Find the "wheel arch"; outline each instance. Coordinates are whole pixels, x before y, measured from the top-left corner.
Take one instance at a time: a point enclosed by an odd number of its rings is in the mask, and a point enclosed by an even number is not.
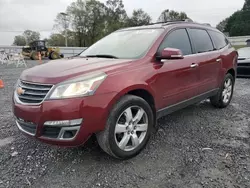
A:
[[[153,112],[157,111],[156,110],[155,105],[155,101],[153,95],[148,91],[144,89],[133,89],[135,90],[131,90],[125,94],[128,94],[140,97],[144,99],[150,106],[151,107]]]
[[[136,85],[130,86],[124,89],[118,93],[117,94],[113,99],[114,100],[110,101],[107,113],[107,117],[111,111],[114,106],[123,96],[128,95],[132,95],[140,97],[144,99],[150,106],[152,110],[154,117],[155,122],[156,120],[156,104],[154,92],[146,85],[142,84],[140,84]]]
[[[235,81],[236,75],[236,71],[232,68],[228,70],[227,73],[228,75],[228,73],[232,75]]]
[[[155,107],[153,108],[156,109],[156,106],[155,95],[152,89],[145,84],[139,84],[131,86],[125,88],[117,94],[116,98],[119,100],[121,97],[128,94],[137,96],[143,98],[151,107]],[[153,106],[151,106],[152,104]],[[117,100],[116,101],[117,103]]]

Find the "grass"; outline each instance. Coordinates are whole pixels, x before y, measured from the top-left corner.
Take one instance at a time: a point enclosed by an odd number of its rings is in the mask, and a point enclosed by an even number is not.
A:
[[[245,45],[236,45],[232,46],[237,50],[237,49],[242,48],[247,46]]]

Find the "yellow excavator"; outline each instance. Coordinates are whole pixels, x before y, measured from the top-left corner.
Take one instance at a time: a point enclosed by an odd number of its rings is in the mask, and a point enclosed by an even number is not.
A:
[[[45,41],[43,40],[39,40],[31,42],[29,46],[26,46],[22,48],[22,55],[31,59],[32,60],[39,60],[39,53],[41,54],[41,58],[49,58],[50,60],[59,59],[64,57],[64,55],[60,53],[60,49],[59,48],[51,47],[46,48]]]

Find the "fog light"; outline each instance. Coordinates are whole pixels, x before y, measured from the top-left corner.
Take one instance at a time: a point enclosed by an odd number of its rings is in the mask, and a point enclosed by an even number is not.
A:
[[[63,135],[63,138],[69,139],[74,137],[76,135],[77,131],[78,130],[70,130],[72,131],[68,130],[70,131],[65,131]]]
[[[73,126],[80,125],[82,123],[82,119],[75,119],[73,120],[68,120],[52,121],[48,121],[44,123],[44,125],[49,126]]]

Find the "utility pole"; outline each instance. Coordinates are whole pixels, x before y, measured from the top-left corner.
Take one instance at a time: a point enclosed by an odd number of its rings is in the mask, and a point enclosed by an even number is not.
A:
[[[64,23],[65,37],[65,45],[67,48],[68,44],[68,40],[67,42],[68,35],[67,37],[68,32],[67,34],[68,24],[67,16],[69,15],[63,12],[59,13],[63,16]]]

